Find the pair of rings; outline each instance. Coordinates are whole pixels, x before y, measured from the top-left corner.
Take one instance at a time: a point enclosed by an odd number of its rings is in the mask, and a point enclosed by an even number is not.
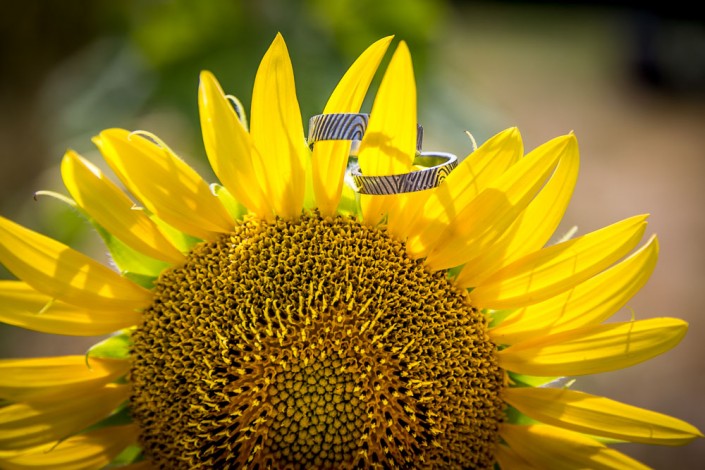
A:
[[[427,190],[438,186],[458,164],[458,158],[453,154],[441,152],[421,152],[423,136],[423,126],[417,125],[417,148],[414,165],[424,167],[417,171],[402,174],[381,176],[369,176],[363,175],[358,164],[353,165],[350,171],[355,188],[360,194],[387,195]],[[359,113],[332,113],[315,115],[309,120],[308,144],[312,146],[318,141],[327,140],[348,140],[352,141],[350,156],[357,157],[360,143],[369,122],[369,114]]]

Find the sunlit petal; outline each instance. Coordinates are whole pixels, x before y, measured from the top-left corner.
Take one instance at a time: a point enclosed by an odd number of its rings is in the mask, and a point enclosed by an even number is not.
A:
[[[534,470],[537,468],[532,466],[518,455],[518,454],[509,447],[505,445],[497,445],[496,456],[497,463],[502,470]]]
[[[679,343],[687,331],[687,323],[679,319],[669,318],[657,318],[637,321],[592,325],[577,329],[524,341],[497,352],[497,357],[502,368],[522,374],[546,377],[561,376],[572,376],[601,373],[629,367],[657,356],[669,350]]]
[[[83,394],[71,397],[65,400],[39,403],[19,403],[0,408],[0,449],[9,450],[27,448],[66,438],[83,430],[109,415],[123,402],[129,398],[129,390],[127,385],[120,385],[110,384],[100,389],[86,390]]]
[[[31,330],[47,333],[66,335],[89,336],[103,335],[138,324],[141,318],[141,313],[134,311],[101,311],[73,306],[59,301],[55,301],[50,297],[38,292],[25,283],[17,281],[0,281],[0,321],[9,324]]]
[[[463,160],[439,186],[434,189],[424,205],[416,208],[410,207],[403,217],[409,220],[408,235],[409,233],[408,250],[416,256],[425,256],[432,246],[430,244],[440,232],[448,226],[454,213],[445,209],[449,207],[461,208],[468,204],[493,181],[519,160],[523,155],[523,146],[520,133],[517,128],[510,128],[493,136]]]
[[[145,307],[151,301],[152,293],[140,287],[103,265],[59,242],[0,217],[0,263],[18,277],[34,288],[52,298],[85,308],[112,311],[129,311]]]
[[[655,267],[658,255],[658,242],[654,235],[647,244],[620,263],[567,291],[545,301],[522,308],[509,316],[496,327],[489,331],[491,337],[499,344],[511,344],[538,336],[555,333],[602,322],[623,307],[646,283]]]
[[[504,391],[504,397],[507,402],[529,417],[545,423],[592,435],[608,437],[626,441],[671,446],[684,445],[703,435],[692,425],[672,417],[605,398],[567,389],[560,389],[524,387],[520,388],[509,388]]]
[[[370,176],[401,174],[409,172],[415,157],[417,132],[416,87],[410,53],[407,45],[402,40],[394,53],[381,83],[374,102],[367,130],[361,142],[358,159],[363,175]],[[369,225],[376,225],[395,201],[394,196],[383,196],[361,195],[361,202],[364,220]]]
[[[303,206],[306,184],[306,160],[311,158],[309,149],[305,141],[300,109],[296,95],[293,70],[286,45],[280,33],[277,35],[262,60],[256,75],[252,98],[251,119],[251,136],[265,163],[264,168],[272,193],[268,195],[277,215],[291,219],[299,216]]]
[[[152,141],[141,135],[118,129],[110,129],[102,132],[94,141],[112,169],[129,190],[135,195],[148,210],[172,226],[186,233],[203,239],[212,240],[222,233],[231,231],[234,223],[217,197],[213,195],[208,185],[196,172],[169,149]]]
[[[317,205],[322,215],[334,215],[341,196],[343,182],[343,177],[346,167],[351,143],[347,141],[319,141],[314,146],[312,158],[313,162],[313,182]],[[389,36],[374,43],[364,52],[358,58],[348,70],[336,87],[325,107],[324,113],[355,113],[359,112],[371,81],[393,37]]]
[[[547,425],[535,425],[523,426],[504,424],[501,430],[501,435],[515,453],[533,466],[540,469],[563,470],[587,469],[596,470],[649,470],[646,466],[631,458],[584,435]]]
[[[554,139],[534,150],[493,181],[473,199],[464,204],[458,202],[467,200],[463,197],[456,200],[448,199],[443,201],[448,223],[447,227],[431,226],[420,235],[420,246],[424,252],[430,249],[426,261],[427,266],[434,271],[464,264],[470,258],[486,249],[499,239],[540,190],[562,156],[573,151],[577,145],[574,136],[570,135]],[[431,229],[439,229],[440,233],[432,234]]]
[[[553,175],[526,209],[497,241],[487,249],[479,252],[477,256],[467,261],[456,280],[457,285],[461,287],[470,287],[478,285],[484,279],[499,269],[510,264],[519,258],[543,247],[550,238],[558,226],[567,208],[577,180],[579,165],[577,146],[572,146],[568,148],[575,151],[566,152],[562,157]]]
[[[33,448],[27,452],[8,456],[0,454],[0,465],[3,469],[10,470],[48,469],[57,470],[77,470],[102,469],[107,465],[123,450],[129,445],[137,441],[139,430],[136,425],[125,425],[102,428],[72,437],[57,443],[51,443]]]
[[[129,368],[129,361],[93,358],[87,358],[81,355],[23,359],[0,359],[0,398],[12,401],[36,401],[61,400],[68,395],[74,395],[89,390],[97,389],[125,374]]]
[[[646,215],[632,217],[578,238],[554,245],[523,257],[490,276],[472,291],[471,296],[474,305],[485,308],[502,309],[519,308],[548,299],[574,287],[607,268],[631,251],[640,242],[646,227]]]
[[[143,211],[135,209],[133,202],[96,167],[71,150],[65,154],[61,167],[63,181],[69,192],[80,208],[105,229],[132,248],[154,258],[171,263],[181,263],[186,259],[161,233],[157,227]]]
[[[216,175],[232,195],[248,209],[261,217],[269,220],[272,216],[272,211],[267,192],[268,185],[264,180],[262,157],[254,146],[251,138],[213,74],[205,71],[200,75],[199,99],[200,120],[205,148],[211,165]]]

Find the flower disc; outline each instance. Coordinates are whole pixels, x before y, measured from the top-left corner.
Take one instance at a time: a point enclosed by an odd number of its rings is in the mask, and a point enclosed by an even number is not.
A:
[[[162,273],[153,300],[134,336],[131,409],[140,430],[140,440],[150,461],[160,468],[323,468],[387,467],[488,468],[493,465],[502,413],[503,372],[495,361],[495,346],[487,337],[485,316],[468,304],[466,294],[449,283],[443,272],[434,273],[407,256],[403,244],[389,237],[382,229],[366,227],[354,219],[307,214],[295,221],[250,219],[216,241],[203,243],[194,249],[183,266]]]

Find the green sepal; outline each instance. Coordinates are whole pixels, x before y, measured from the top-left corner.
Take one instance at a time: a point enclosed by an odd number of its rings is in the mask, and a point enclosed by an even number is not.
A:
[[[231,217],[235,220],[241,220],[248,212],[247,208],[236,200],[228,190],[223,186],[213,182],[210,186],[212,192],[221,202]]]
[[[92,431],[103,428],[113,426],[118,426],[131,424],[133,422],[130,414],[130,410],[127,400],[117,408],[112,414],[100,421],[90,426],[86,431]]]
[[[148,214],[151,220],[157,225],[161,232],[177,249],[183,253],[190,252],[194,246],[202,241],[201,239],[184,233],[168,224],[159,218],[148,212]]]
[[[344,183],[341,196],[337,209],[337,212],[342,215],[349,215],[357,218],[361,218],[361,208],[359,198],[359,194],[348,185]]]
[[[144,287],[150,289],[153,287],[153,283],[164,270],[168,268],[170,264],[163,261],[157,260],[131,248],[95,222],[93,224],[104,242],[109,251],[113,261],[120,271],[123,276]]]
[[[130,330],[121,330],[110,337],[94,345],[89,349],[86,355],[87,359],[91,357],[97,358],[120,359],[129,359],[132,343]]]
[[[535,424],[539,422],[527,416],[515,408],[508,404],[504,411],[506,418],[506,422],[510,424],[524,425]]]
[[[448,269],[447,271],[447,275],[448,279],[455,279],[465,265],[466,264],[461,264],[463,265],[456,266]]]
[[[305,165],[304,172],[305,176],[304,195],[303,207],[307,210],[314,210],[317,206],[313,181],[313,177],[312,162],[311,153],[309,152],[308,158],[305,159]]]
[[[540,387],[557,380],[562,378],[560,377],[544,377],[534,376],[519,374],[509,371],[508,373],[510,380],[518,386],[529,387]]]
[[[503,322],[508,316],[515,312],[515,310],[491,310],[487,311],[488,317],[490,318],[490,322],[489,327],[492,328],[497,326]]]
[[[37,191],[34,196],[48,196],[64,203],[76,210],[87,220],[91,223],[103,240],[110,253],[112,260],[115,264],[123,276],[144,287],[150,289],[153,287],[153,283],[163,270],[170,266],[168,263],[155,259],[133,249],[121,241],[95,221],[95,220],[71,199],[61,194],[51,191]]]
[[[135,273],[127,272],[123,272],[122,275],[136,284],[140,286],[150,290],[154,288],[157,277]]]
[[[142,460],[142,447],[136,444],[131,444],[120,453],[105,469],[115,468],[119,468],[123,466],[138,462],[138,461]]]
[[[114,413],[97,423],[89,427],[84,431],[92,431],[108,427],[128,425],[133,423],[128,403],[124,402]],[[134,463],[142,459],[143,448],[136,444],[131,444],[122,451],[105,469],[118,468],[122,466]]]

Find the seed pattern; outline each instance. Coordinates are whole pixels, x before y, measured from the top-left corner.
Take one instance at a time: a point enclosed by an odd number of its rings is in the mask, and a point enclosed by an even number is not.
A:
[[[501,392],[505,375],[495,361],[495,347],[486,335],[486,317],[468,304],[466,294],[449,284],[444,272],[430,273],[421,262],[409,259],[402,243],[390,238],[382,228],[370,228],[349,217],[322,218],[313,212],[294,222],[279,219],[270,224],[253,218],[242,222],[233,233],[194,248],[185,265],[165,272],[158,281],[152,305],[144,312],[144,320],[134,333],[131,408],[147,458],[158,468],[249,468],[492,468],[503,411]]]

